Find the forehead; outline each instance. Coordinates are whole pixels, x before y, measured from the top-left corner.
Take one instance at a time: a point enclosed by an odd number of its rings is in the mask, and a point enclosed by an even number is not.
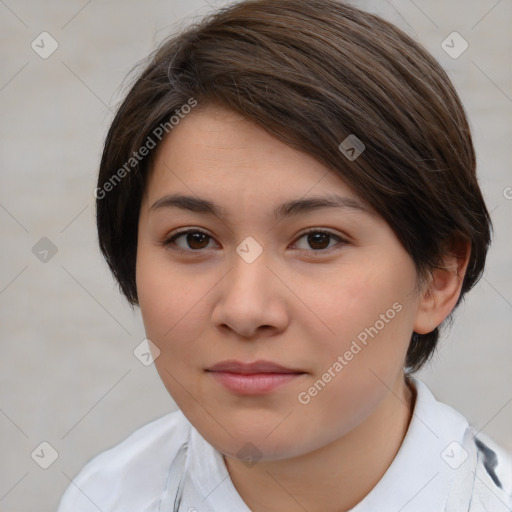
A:
[[[210,106],[197,109],[183,119],[161,143],[149,176],[147,191],[151,204],[165,194],[172,192],[190,196],[244,197],[245,201],[264,202],[292,197],[329,196],[342,196],[362,205],[364,201],[353,192],[337,173],[309,155],[288,146],[259,126],[236,113],[219,106]],[[282,209],[273,214],[284,213]]]

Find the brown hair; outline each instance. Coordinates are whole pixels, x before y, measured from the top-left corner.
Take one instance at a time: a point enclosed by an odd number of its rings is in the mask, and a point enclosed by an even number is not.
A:
[[[151,141],[163,126],[170,132],[170,117],[193,99],[203,105],[218,103],[244,115],[285,143],[313,156],[335,172],[386,220],[414,261],[420,277],[440,265],[448,241],[458,238],[470,242],[471,254],[459,301],[482,275],[492,226],[475,174],[476,161],[469,126],[458,96],[446,73],[431,55],[405,33],[381,18],[335,0],[246,0],[220,10],[165,41],[154,54],[120,106],[106,138],[96,191],[99,246],[130,305],[138,304],[135,276],[138,218],[144,185],[156,149],[140,160],[137,152]],[[439,337],[438,327],[426,335],[413,333],[406,361],[408,372],[416,371],[431,357]],[[352,133],[365,145],[365,151],[353,161],[345,157],[338,147]]]

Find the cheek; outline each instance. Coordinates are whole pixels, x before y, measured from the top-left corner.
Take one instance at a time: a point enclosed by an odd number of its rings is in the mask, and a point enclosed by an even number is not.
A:
[[[207,362],[203,359],[205,354],[197,342],[202,339],[205,326],[209,285],[195,273],[193,277],[190,272],[178,271],[170,265],[169,261],[162,257],[157,251],[145,250],[140,248],[137,260],[137,286],[140,308],[147,337],[157,346],[160,352],[154,363],[163,383],[175,402],[182,410],[189,411],[195,407],[195,402],[190,400],[190,392],[198,389],[198,383],[192,382],[201,374],[198,370],[203,368]],[[195,413],[200,417],[200,409]]]
[[[139,305],[147,335],[163,351],[171,345],[171,340],[175,339],[180,330],[187,322],[187,317],[193,311],[194,305],[197,301],[196,294],[189,281],[181,272],[177,272],[161,254],[161,250],[151,248],[143,245],[139,248],[137,256],[136,275],[137,290],[139,301]]]
[[[379,345],[386,345],[392,341],[395,345],[400,344],[402,340],[408,341],[408,330],[412,328],[415,299],[413,292],[415,281],[415,268],[406,258],[395,263],[383,261],[379,265],[362,263],[333,274],[326,283],[313,306],[330,329],[331,334],[330,338],[335,340],[334,348],[338,351],[349,347],[353,339],[360,339],[363,343],[367,339],[379,339]]]
[[[328,337],[319,337],[318,352],[318,374],[310,389],[303,390],[309,395],[314,394],[307,406],[315,410],[316,422],[348,431],[367,417],[394,385],[403,370],[403,365],[413,328],[416,299],[413,293],[416,276],[414,265],[407,259],[403,258],[394,264],[383,262],[381,267],[366,267],[362,265],[344,278],[333,281],[326,294],[329,299],[318,303],[319,310],[323,312],[323,318],[335,333]],[[340,418],[332,415],[333,410],[343,411]]]

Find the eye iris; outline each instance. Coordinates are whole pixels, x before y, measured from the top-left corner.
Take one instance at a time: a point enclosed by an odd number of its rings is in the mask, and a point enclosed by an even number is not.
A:
[[[205,245],[201,243],[205,241],[208,237],[209,236],[202,233],[197,233],[199,232],[195,233],[189,233],[187,236],[187,244],[192,248],[197,249],[201,249],[205,247]],[[196,245],[197,242],[199,246]]]
[[[328,241],[330,237],[330,235],[325,233],[314,233],[308,235],[308,241],[313,249],[322,249],[326,248],[324,243],[323,242],[327,241],[327,247],[328,245]],[[320,247],[317,246],[320,245]]]

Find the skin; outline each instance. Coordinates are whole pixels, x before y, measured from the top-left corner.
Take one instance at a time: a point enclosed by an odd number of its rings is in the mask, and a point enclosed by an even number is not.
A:
[[[451,312],[458,298],[469,253],[445,259],[447,270],[437,270],[424,283],[419,281],[415,265],[387,223],[371,209],[327,208],[306,212],[277,221],[270,212],[286,200],[333,193],[360,200],[339,176],[311,157],[289,147],[239,115],[219,107],[196,108],[162,142],[148,180],[140,211],[136,275],[139,304],[148,338],[161,350],[155,362],[163,383],[181,410],[204,438],[222,454],[235,487],[252,512],[345,511],[357,504],[379,481],[394,458],[406,433],[414,404],[414,391],[404,377],[404,362],[411,334],[431,332]],[[247,362],[263,359],[303,371],[304,375],[266,395],[240,396],[223,387],[205,369],[227,358]],[[297,396],[310,388],[365,329],[371,326],[397,302],[402,308],[307,404],[300,403]],[[167,207],[150,209],[157,200],[173,192],[210,199],[227,210],[224,217]],[[235,250],[250,235],[264,251],[250,264]],[[261,459],[249,466],[236,454],[248,441],[257,447]],[[205,231],[209,237],[187,240],[186,234],[167,245],[163,244],[179,228]],[[320,239],[301,234],[307,227],[330,232],[334,236]]]

